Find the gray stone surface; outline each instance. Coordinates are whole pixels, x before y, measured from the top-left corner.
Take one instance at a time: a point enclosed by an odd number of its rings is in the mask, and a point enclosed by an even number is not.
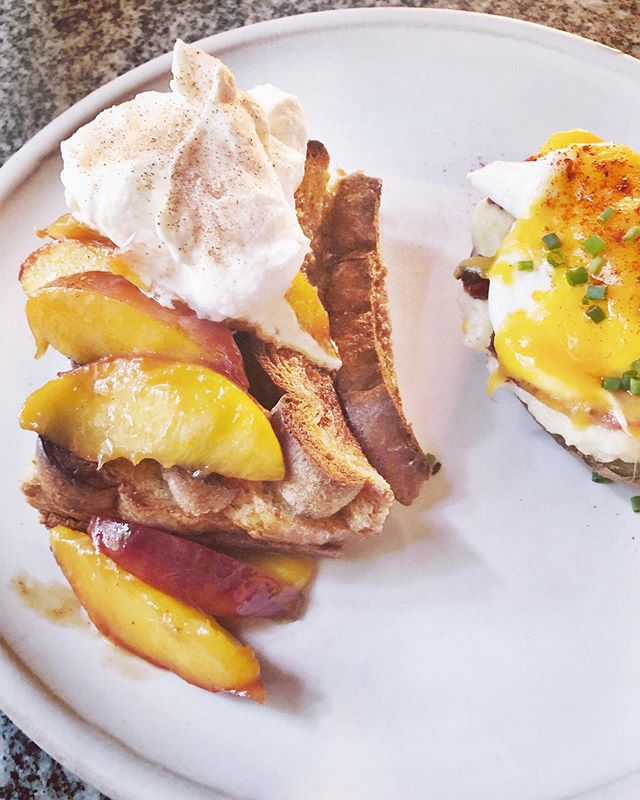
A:
[[[76,2],[60,0],[0,0],[0,164],[42,127],[84,95],[127,70],[171,49],[176,36],[191,41],[216,32],[264,20],[305,12],[337,8],[377,6],[444,7],[478,11],[522,18],[587,36],[640,58],[639,0],[566,0],[430,0],[403,3],[383,0],[225,0],[221,2],[158,0],[91,0]],[[82,783],[34,745],[10,721],[0,715],[0,798],[15,800],[97,800],[105,796]]]

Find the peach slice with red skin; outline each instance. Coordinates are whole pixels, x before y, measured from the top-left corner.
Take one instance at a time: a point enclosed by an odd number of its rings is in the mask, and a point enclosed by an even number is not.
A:
[[[266,413],[251,396],[226,377],[202,364],[182,362],[159,356],[108,357],[62,374],[31,394],[22,408],[20,424],[85,459],[100,464],[122,457],[136,464],[147,457],[166,467],[181,466],[202,476],[214,473],[254,481],[281,481],[285,473],[282,450]]]
[[[300,608],[303,598],[297,588],[260,571],[255,567],[213,550],[203,545],[160,530],[129,522],[95,516],[88,529],[97,550],[112,559],[118,566],[134,575],[144,582],[189,605],[213,616],[234,617],[280,617],[295,618]]]
[[[99,270],[62,277],[33,292],[26,303],[27,318],[37,345],[37,357],[41,357],[50,345],[76,363],[84,364],[109,355],[152,353],[183,360],[201,360],[246,389],[248,385],[241,356],[230,330],[222,324],[198,318],[195,313],[185,308],[166,308],[142,293],[122,276]]]
[[[126,257],[118,255],[115,245],[97,232],[74,219],[71,215],[64,215],[44,229],[38,231],[38,235],[51,237],[57,240],[37,250],[26,259],[20,270],[20,277],[24,290],[28,294],[58,278],[91,270],[109,271],[123,276],[131,283],[143,289],[139,279],[126,262]],[[329,318],[316,290],[304,273],[299,272],[294,278],[286,294],[286,299],[293,309],[300,326],[318,342],[329,355],[337,357],[337,351],[330,334]]]
[[[260,675],[260,667],[254,652],[239,642],[212,618],[144,582],[120,567],[111,559],[97,551],[91,539],[86,534],[61,526],[51,529],[50,542],[54,557],[95,627],[110,640],[149,661],[174,673],[190,683],[210,691],[226,691],[245,695],[259,702],[264,702],[264,690]]]

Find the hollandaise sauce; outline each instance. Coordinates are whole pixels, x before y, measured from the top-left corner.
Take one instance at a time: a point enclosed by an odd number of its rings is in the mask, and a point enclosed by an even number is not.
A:
[[[548,182],[532,201],[528,215],[517,218],[498,251],[489,275],[492,290],[510,310],[501,314],[495,329],[494,344],[501,371],[548,405],[570,415],[576,425],[588,425],[596,421],[614,427],[622,426],[640,437],[640,211],[640,155],[626,146],[599,141],[594,135],[556,134],[547,144],[531,160],[546,159],[550,165]]]

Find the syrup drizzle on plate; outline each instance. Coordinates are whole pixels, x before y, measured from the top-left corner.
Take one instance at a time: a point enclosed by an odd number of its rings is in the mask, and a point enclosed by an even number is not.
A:
[[[26,606],[32,609],[42,617],[56,624],[66,627],[87,628],[92,627],[73,591],[68,587],[55,581],[42,582],[21,571],[10,580],[10,588],[19,596]],[[104,638],[106,648],[102,659],[105,664],[125,677],[138,681],[152,677],[152,669],[135,656]]]
[[[25,573],[19,573],[10,580],[11,589],[16,592],[27,606],[35,611],[41,616],[61,626],[82,628],[88,627],[90,623],[83,613],[81,605],[70,588],[54,581],[46,583],[29,576]]]

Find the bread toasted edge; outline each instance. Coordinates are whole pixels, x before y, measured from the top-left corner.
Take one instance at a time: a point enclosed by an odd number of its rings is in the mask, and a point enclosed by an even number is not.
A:
[[[382,181],[357,172],[341,178],[334,190],[334,197],[322,229],[318,287],[329,314],[332,334],[344,364],[336,375],[336,388],[348,423],[371,464],[389,483],[396,499],[404,505],[411,504],[432,472],[432,466],[417,440],[404,412],[395,370],[392,343],[392,331],[386,285],[387,269],[379,254],[379,211]]]

